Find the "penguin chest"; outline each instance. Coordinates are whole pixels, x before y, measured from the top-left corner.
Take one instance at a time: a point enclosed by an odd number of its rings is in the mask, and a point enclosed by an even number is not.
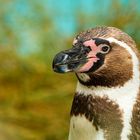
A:
[[[74,98],[72,107],[71,112],[70,131],[69,136],[69,140],[120,140],[121,138],[121,134],[123,126],[122,117],[122,113],[120,109],[119,108],[118,104],[117,104],[106,97],[100,98],[102,97],[97,96],[93,97],[94,96],[90,95],[85,96],[81,94],[77,94]]]
[[[93,125],[91,121],[90,123],[89,119],[88,121],[86,117],[82,115],[77,115],[79,116],[72,116],[70,121],[70,125],[69,140],[105,140],[103,135],[104,135],[102,130],[100,129],[97,131],[95,127]]]

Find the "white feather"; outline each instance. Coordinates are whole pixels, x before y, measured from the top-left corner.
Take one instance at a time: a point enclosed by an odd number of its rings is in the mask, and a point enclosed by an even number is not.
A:
[[[88,121],[84,116],[78,115],[80,116],[73,116],[71,117],[70,126],[69,140],[104,140],[103,132],[100,128],[97,133],[94,126],[93,128],[92,122]]]

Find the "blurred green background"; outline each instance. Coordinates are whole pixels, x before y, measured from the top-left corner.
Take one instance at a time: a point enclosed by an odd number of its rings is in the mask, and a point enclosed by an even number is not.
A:
[[[136,0],[79,0],[22,0],[0,0],[0,140],[66,140],[68,135],[69,127],[69,114],[76,84],[76,79],[74,74],[65,74],[65,75],[54,73],[51,66],[52,60],[55,54],[61,50],[71,47],[72,41],[75,35],[80,31],[100,25],[114,26],[119,28],[130,34],[135,40],[139,47],[140,45],[140,1]]]

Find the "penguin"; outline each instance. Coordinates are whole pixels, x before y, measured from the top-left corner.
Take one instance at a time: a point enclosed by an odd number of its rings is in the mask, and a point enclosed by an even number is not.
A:
[[[78,80],[77,86],[72,105],[70,115],[70,126],[68,140],[140,140],[140,61],[139,52],[137,48],[134,40],[127,34],[119,29],[115,27],[109,27],[104,26],[100,27],[97,27],[84,31],[80,33],[75,37],[71,48],[67,50],[62,51],[55,56],[53,60],[53,70],[59,73],[74,72]]]

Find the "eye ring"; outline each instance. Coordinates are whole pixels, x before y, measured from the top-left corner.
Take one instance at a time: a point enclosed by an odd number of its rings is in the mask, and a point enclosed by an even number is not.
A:
[[[105,45],[101,47],[101,53],[105,54],[109,52],[110,50],[110,46],[106,45]]]

